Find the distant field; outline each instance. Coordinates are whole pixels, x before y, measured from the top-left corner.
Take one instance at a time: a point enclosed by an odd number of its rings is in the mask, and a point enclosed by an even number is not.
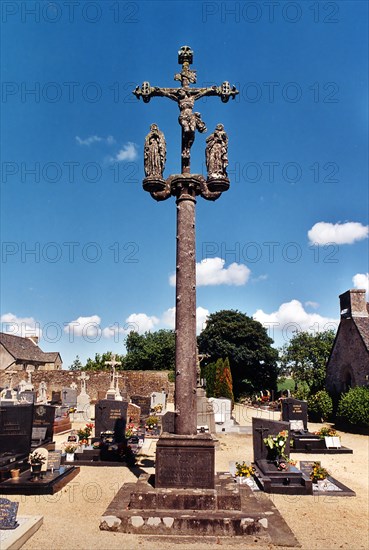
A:
[[[282,381],[278,381],[277,385],[278,391],[283,391],[288,389],[293,392],[295,385],[294,379],[288,378]]]

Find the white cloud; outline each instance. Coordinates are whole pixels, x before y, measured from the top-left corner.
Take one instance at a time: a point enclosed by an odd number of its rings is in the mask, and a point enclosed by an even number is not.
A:
[[[132,313],[126,320],[126,324],[131,325],[131,327],[126,325],[126,331],[134,330],[141,334],[148,331],[152,331],[159,322],[158,318],[154,316],[149,316],[144,313]]]
[[[206,309],[199,306],[196,310],[196,330],[198,335],[204,328],[205,328],[207,319],[209,316],[210,312]]]
[[[365,289],[366,291],[367,298],[369,298],[369,273],[363,273],[361,274],[357,273],[359,274],[354,275],[352,279],[355,288],[361,289]]]
[[[82,145],[89,146],[94,143],[99,142],[105,142],[110,145],[115,143],[116,142],[113,136],[109,135],[107,138],[103,138],[96,135],[92,135],[94,136],[90,136],[85,139],[83,139],[78,136],[74,137],[79,145]]]
[[[36,336],[41,337],[42,333],[39,323],[32,317],[19,317],[9,312],[1,316],[1,331],[10,334],[24,337],[36,335]]]
[[[196,329],[197,335],[204,329],[206,322],[207,318],[209,315],[209,310],[206,309],[200,306],[198,306],[196,310]],[[176,308],[170,308],[164,312],[161,318],[161,322],[166,326],[171,329],[175,329],[175,316]]]
[[[213,258],[204,259],[200,262],[196,264],[196,278],[197,286],[208,286],[223,285],[221,284],[240,286],[246,284],[249,278],[251,271],[246,265],[234,263],[230,264],[228,268],[224,268],[225,260],[217,257]],[[172,274],[169,279],[170,285],[175,287],[176,279],[176,275]]]
[[[119,161],[134,161],[138,158],[138,153],[136,144],[131,142],[127,142],[127,143],[123,145],[123,146],[112,160]]]
[[[312,309],[317,309],[319,307],[319,303],[318,302],[310,301],[306,301],[304,305],[307,307],[314,308]]]
[[[369,226],[364,226],[358,222],[352,222],[338,223],[334,224],[325,222],[317,222],[308,232],[308,236],[311,244],[323,245],[328,243],[343,244],[351,244],[357,241],[367,238],[369,233]]]
[[[338,326],[338,320],[332,318],[324,317],[316,313],[307,313],[300,301],[295,299],[281,305],[278,310],[269,314],[260,309],[253,314],[253,318],[263,324],[266,328],[270,328],[272,332],[277,331],[281,331],[285,337],[291,337],[294,331],[307,331],[320,332],[331,329],[335,330]]]
[[[175,329],[175,314],[176,308],[174,307],[166,310],[163,314],[161,320],[163,324],[167,327],[171,329]]]
[[[81,336],[91,340],[100,338],[101,332],[101,325],[100,327],[101,318],[97,315],[93,315],[85,317],[81,316],[74,320],[70,322],[65,326],[64,331],[72,336]]]

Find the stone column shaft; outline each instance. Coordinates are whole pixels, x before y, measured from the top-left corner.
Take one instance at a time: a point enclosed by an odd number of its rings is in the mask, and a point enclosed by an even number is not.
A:
[[[175,401],[176,414],[175,419],[175,433],[181,435],[195,435],[197,431],[196,390],[197,381],[196,368],[196,264],[195,241],[195,208],[196,200],[188,191],[188,187],[183,185],[182,190],[177,199],[177,239],[176,272],[176,358]],[[182,179],[182,184],[186,183]]]

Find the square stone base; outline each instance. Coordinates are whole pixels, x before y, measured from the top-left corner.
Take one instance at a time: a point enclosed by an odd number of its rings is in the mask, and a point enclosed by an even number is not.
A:
[[[160,437],[157,443],[156,450],[156,461],[155,488],[175,488],[214,489],[215,463],[215,441],[210,434],[184,435],[180,435],[164,433]]]

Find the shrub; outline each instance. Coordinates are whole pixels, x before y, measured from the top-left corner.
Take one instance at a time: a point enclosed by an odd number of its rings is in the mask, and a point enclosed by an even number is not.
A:
[[[310,420],[315,421],[327,420],[332,413],[333,409],[333,405],[332,400],[328,393],[324,390],[321,390],[316,393],[312,395],[308,398],[308,412]]]
[[[350,389],[346,394],[342,395],[338,405],[337,416],[340,417],[349,423],[369,427],[369,387],[356,387]]]
[[[297,390],[293,393],[294,397],[295,398],[301,400],[307,400],[309,396],[310,392],[309,385],[305,382],[299,382],[297,386]]]

